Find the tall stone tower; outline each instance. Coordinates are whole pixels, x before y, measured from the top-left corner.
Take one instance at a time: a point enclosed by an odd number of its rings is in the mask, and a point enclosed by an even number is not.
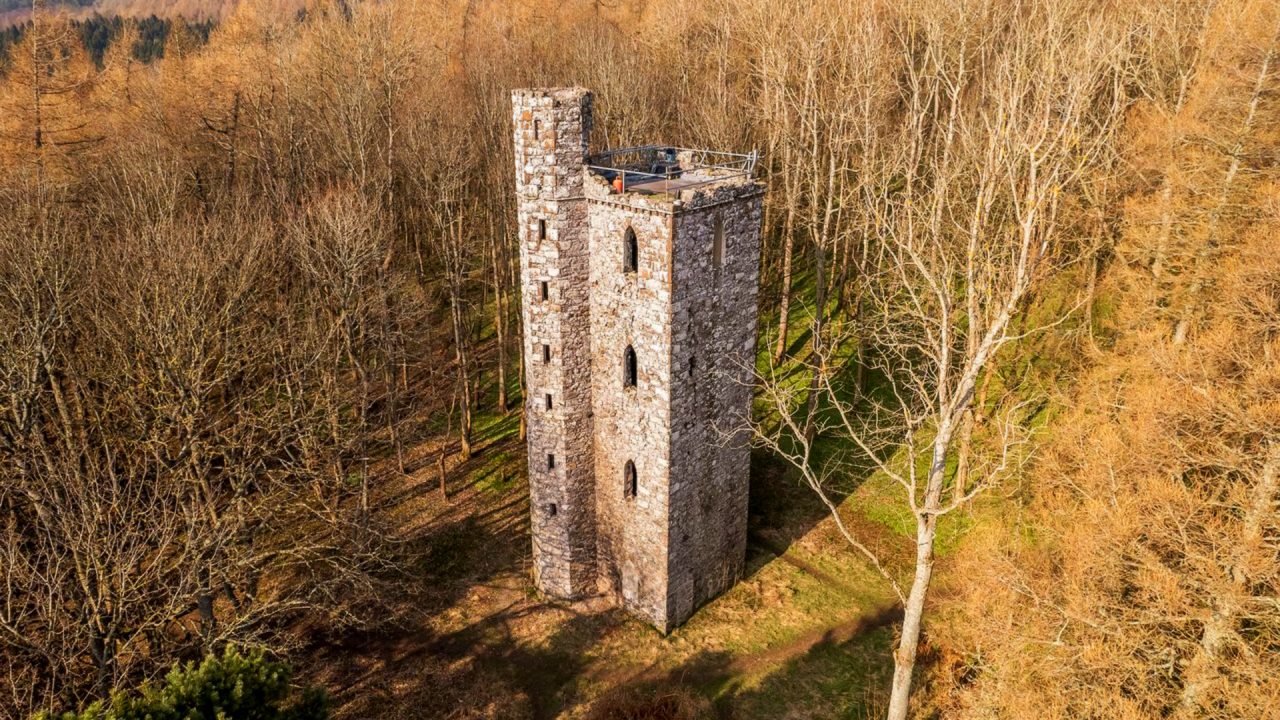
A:
[[[525,395],[535,572],[539,588],[550,596],[575,597],[596,591],[596,572],[590,360],[589,269],[586,202],[583,191],[584,165],[591,125],[591,93],[579,88],[546,90],[526,90],[513,92],[514,141],[523,298],[526,387]]]
[[[752,179],[755,156],[663,146],[642,146],[588,154],[592,96],[583,89],[515,90],[513,104],[525,323],[526,403],[534,560],[537,585],[546,594],[567,599],[603,592],[665,632],[687,619],[697,607],[729,587],[741,576],[745,555],[749,454],[744,427],[750,408],[755,351],[762,186]]]

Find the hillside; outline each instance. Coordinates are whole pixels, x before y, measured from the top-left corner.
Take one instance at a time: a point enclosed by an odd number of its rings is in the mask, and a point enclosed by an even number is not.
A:
[[[70,0],[66,2],[51,2],[46,5],[49,9],[77,19],[84,19],[98,15],[105,17],[139,18],[156,17],[169,19],[182,18],[193,21],[216,20],[227,17],[234,9],[240,0]],[[0,0],[0,28],[24,24],[30,21],[32,4],[29,0]],[[259,2],[255,0],[255,5],[278,12],[283,18],[306,6],[305,0],[282,0],[270,2]]]
[[[327,693],[333,718],[843,718],[1248,719],[1280,717],[1280,253],[1280,6],[1265,0],[904,2],[647,1],[377,2],[139,4],[103,0],[40,13],[22,33],[8,33],[0,78],[0,718],[79,709],[160,680],[173,664],[255,650]],[[756,175],[764,184],[759,308],[751,417],[746,569],[739,582],[667,635],[623,612],[608,593],[570,602],[542,595],[533,581],[526,427],[526,382],[521,238],[514,187],[511,89],[571,86],[594,91],[593,149],[657,142],[759,153]],[[217,18],[144,37],[126,22],[89,44],[76,18],[97,13]]]

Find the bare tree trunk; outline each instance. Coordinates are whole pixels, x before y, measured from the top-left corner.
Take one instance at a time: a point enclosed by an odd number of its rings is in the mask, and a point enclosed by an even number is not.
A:
[[[1231,566],[1225,569],[1231,580],[1231,587],[1228,593],[1212,599],[1213,608],[1202,629],[1200,642],[1196,654],[1187,665],[1186,676],[1177,717],[1196,717],[1200,698],[1209,685],[1219,677],[1217,667],[1223,653],[1236,635],[1240,616],[1242,601],[1250,595],[1248,570],[1245,559],[1257,552],[1264,540],[1264,521],[1274,513],[1276,495],[1280,490],[1280,446],[1273,446],[1261,472],[1259,481],[1254,489],[1243,518],[1243,529]]]
[[[815,313],[812,328],[812,348],[817,361],[813,368],[806,404],[806,416],[804,430],[805,438],[812,441],[816,431],[816,416],[821,384],[827,369],[826,351],[823,345],[824,319],[826,302],[825,261],[825,250],[820,241],[815,241],[813,249],[814,257],[815,297]]]
[[[917,517],[917,549],[914,580],[906,600],[900,640],[894,652],[894,673],[891,687],[890,704],[887,716],[888,720],[906,720],[913,673],[916,661],[925,600],[931,580],[933,568],[933,547],[936,519],[932,517]]]
[[[774,354],[774,362],[780,362],[786,353],[789,329],[789,318],[793,278],[794,226],[797,210],[795,192],[788,181],[787,186],[787,207],[782,231],[783,251],[782,284],[779,302],[778,338]],[[789,146],[784,155],[784,163],[789,161],[790,155]]]
[[[442,449],[437,458],[437,468],[439,487],[442,496],[446,501],[449,500],[446,483],[447,476],[446,469],[446,450]]]
[[[899,644],[894,653],[894,671],[887,720],[906,720],[913,673],[917,657],[925,601],[931,581],[934,563],[934,545],[948,449],[952,440],[950,428],[945,422],[934,442],[924,507],[916,512],[916,557],[913,583],[904,604],[904,616]]]
[[[1211,256],[1218,244],[1217,237],[1221,215],[1227,203],[1231,187],[1239,170],[1244,141],[1252,130],[1260,101],[1274,56],[1276,39],[1280,36],[1280,24],[1273,32],[1272,40],[1255,80],[1244,120],[1230,151],[1231,161],[1219,190],[1219,200],[1210,217],[1209,228],[1204,247],[1197,252],[1195,260],[1195,278],[1182,314],[1175,327],[1173,341],[1175,345],[1182,345],[1188,336],[1191,325],[1195,317],[1203,284],[1203,267],[1211,260]]]
[[[507,348],[506,327],[507,315],[506,296],[499,259],[498,242],[491,229],[491,261],[493,269],[494,295],[494,317],[497,351],[497,365],[496,380],[498,387],[497,402],[498,410],[505,416],[509,411],[509,403],[507,395],[507,361],[506,352]]]

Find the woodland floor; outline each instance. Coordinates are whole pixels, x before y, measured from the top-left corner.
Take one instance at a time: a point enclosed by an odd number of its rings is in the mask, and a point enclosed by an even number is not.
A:
[[[896,611],[883,581],[841,546],[822,507],[806,488],[761,456],[754,461],[747,576],[731,591],[700,609],[690,621],[666,637],[599,600],[560,604],[537,596],[531,584],[524,454],[515,416],[480,418],[478,451],[468,464],[449,468],[448,501],[440,493],[432,447],[419,447],[409,459],[409,474],[382,499],[406,546],[421,548],[420,576],[395,614],[399,619],[368,631],[315,641],[304,674],[328,687],[335,700],[337,718],[529,718],[582,717],[594,700],[608,694],[657,695],[677,689],[698,699],[708,716],[726,718],[868,717],[879,707],[891,667],[889,654]],[[850,513],[864,537],[890,534],[886,526]]]
[[[368,630],[338,634],[318,629],[301,668],[307,679],[326,686],[334,700],[336,720],[375,718],[582,718],[595,703],[675,694],[698,705],[699,715],[714,718],[869,718],[881,716],[892,667],[890,652],[898,611],[888,584],[839,537],[826,509],[794,471],[765,453],[753,453],[747,565],[745,578],[666,637],[600,599],[565,604],[540,597],[532,585],[524,443],[518,437],[518,412],[481,415],[475,421],[476,450],[471,460],[461,465],[455,452],[447,471],[447,501],[440,491],[437,470],[440,440],[419,443],[406,457],[406,474],[386,483],[377,503],[407,557],[414,558],[406,585],[388,605],[387,618],[370,618]],[[873,474],[856,480],[839,494],[844,523],[898,575],[910,567],[910,522],[894,495],[897,486]],[[805,355],[809,322],[802,316],[789,333],[790,354]],[[797,363],[788,365],[784,382],[807,383]]]

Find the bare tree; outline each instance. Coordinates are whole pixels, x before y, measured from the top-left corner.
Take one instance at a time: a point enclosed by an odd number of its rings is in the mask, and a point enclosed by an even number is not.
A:
[[[1108,81],[1119,42],[1104,29],[1072,29],[1081,7],[1040,12],[1033,18],[998,17],[976,27],[969,18],[940,14],[920,19],[919,35],[907,35],[900,52],[905,61],[901,135],[887,143],[881,161],[892,165],[899,187],[879,190],[890,197],[883,220],[873,227],[882,252],[866,290],[868,309],[856,331],[870,343],[869,362],[884,386],[854,401],[823,367],[841,339],[822,347],[811,362],[822,401],[832,411],[816,421],[816,438],[829,437],[899,486],[902,502],[915,520],[912,580],[906,584],[844,525],[830,489],[833,482],[849,483],[850,466],[844,457],[818,462],[815,432],[794,416],[798,393],[775,375],[761,378],[772,413],[754,429],[758,441],[794,464],[830,510],[845,539],[879,568],[903,604],[904,620],[895,653],[889,712],[891,720],[905,719],[928,593],[934,570],[938,522],[999,480],[1020,457],[1022,401],[998,401],[985,435],[991,451],[970,463],[968,488],[946,494],[954,479],[948,471],[966,414],[972,409],[977,388],[994,372],[1001,353],[1033,331],[1016,322],[1041,288],[1072,263],[1063,235],[1070,218],[1062,209],[1094,161],[1102,155],[1120,117]]]

